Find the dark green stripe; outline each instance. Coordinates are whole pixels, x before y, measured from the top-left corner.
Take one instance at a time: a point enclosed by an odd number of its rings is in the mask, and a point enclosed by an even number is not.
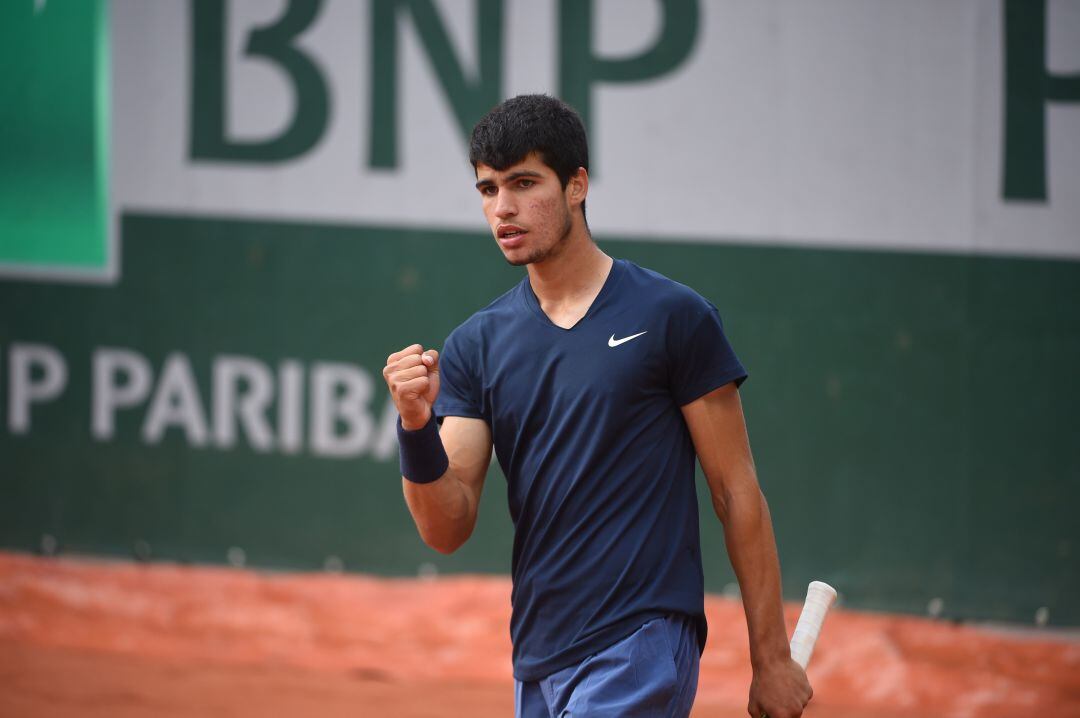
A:
[[[1080,623],[1076,554],[1080,540],[1073,508],[1080,496],[1080,380],[1080,262],[608,240],[601,247],[695,287],[721,308],[729,335],[752,375],[743,392],[758,470],[776,522],[787,594],[797,598],[812,577],[831,581],[854,606],[920,612],[939,596],[949,617],[1030,620],[1039,606],[1048,606],[1053,624]],[[0,546],[32,548],[47,531],[73,549],[122,554],[140,537],[164,557],[221,562],[229,545],[243,546],[254,564],[314,568],[329,554],[341,555],[351,570],[412,574],[425,561],[445,570],[508,571],[511,535],[501,477],[489,482],[476,535],[459,554],[446,558],[422,548],[407,517],[393,462],[256,454],[244,444],[232,451],[188,448],[174,430],[160,446],[145,446],[138,437],[144,408],[121,414],[116,441],[98,444],[89,438],[89,356],[95,346],[128,346],[146,355],[158,372],[168,351],[181,350],[191,358],[205,405],[210,404],[210,361],[220,354],[251,355],[273,367],[284,358],[355,362],[377,374],[388,352],[413,341],[437,344],[458,322],[521,278],[482,234],[131,216],[123,220],[123,280],[112,288],[0,282],[0,365],[12,340],[54,344],[68,360],[72,380],[62,400],[35,408],[30,436],[0,435],[5,471],[0,483]],[[706,518],[703,531],[708,587],[717,591],[731,581],[716,520]],[[380,386],[374,407],[381,409],[386,395]]]

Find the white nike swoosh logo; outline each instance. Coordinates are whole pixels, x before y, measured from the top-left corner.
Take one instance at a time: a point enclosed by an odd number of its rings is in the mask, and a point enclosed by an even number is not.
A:
[[[648,330],[635,334],[616,340],[613,333],[608,341],[608,347],[616,347],[622,344],[630,341],[646,333]]]

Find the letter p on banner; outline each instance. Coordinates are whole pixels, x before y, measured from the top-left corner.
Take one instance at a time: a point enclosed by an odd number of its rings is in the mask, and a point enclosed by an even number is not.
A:
[[[46,345],[34,344],[13,344],[10,349],[9,361],[8,425],[11,432],[17,434],[27,434],[31,427],[30,404],[52,400],[61,394],[67,383],[67,368],[64,360],[57,350]]]

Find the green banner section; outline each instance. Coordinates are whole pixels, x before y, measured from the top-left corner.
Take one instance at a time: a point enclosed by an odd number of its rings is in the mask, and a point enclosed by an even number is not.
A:
[[[427,570],[508,572],[511,536],[503,477],[494,469],[485,490],[477,532],[460,552],[446,558],[422,546],[402,500],[391,409],[380,373],[387,354],[414,341],[438,347],[452,328],[521,278],[482,234],[137,216],[123,217],[123,278],[114,288],[0,282],[0,403],[7,409],[0,437],[0,546],[34,551],[48,534],[64,550],[201,562],[243,558],[251,565],[307,569],[340,562],[349,570],[405,575]],[[947,617],[1029,621],[1044,606],[1054,624],[1080,624],[1079,533],[1072,508],[1080,499],[1080,378],[1080,263],[600,239],[601,247],[693,286],[720,307],[729,335],[752,375],[743,392],[757,468],[774,516],[788,597],[799,597],[809,579],[820,578],[840,587],[848,605],[923,613],[933,599]],[[716,518],[702,517],[707,587],[718,592],[733,581]]]
[[[24,0],[0,4],[0,67],[4,68],[4,100],[0,109],[0,267],[49,271],[104,272],[108,265],[107,230],[109,73],[107,3],[103,0],[51,0],[47,3]]]

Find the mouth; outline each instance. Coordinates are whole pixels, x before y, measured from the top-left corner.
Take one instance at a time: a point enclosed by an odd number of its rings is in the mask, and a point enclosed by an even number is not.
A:
[[[501,225],[497,227],[496,235],[500,245],[506,248],[513,248],[520,245],[523,241],[523,237],[527,234],[527,230],[515,225]]]

